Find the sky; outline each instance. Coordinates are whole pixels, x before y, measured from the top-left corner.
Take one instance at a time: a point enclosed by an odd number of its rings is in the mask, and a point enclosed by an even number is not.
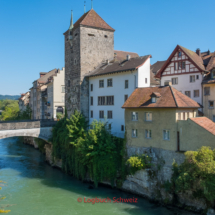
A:
[[[64,67],[64,38],[63,33],[69,28],[71,13],[73,9],[74,21],[84,14],[84,0],[0,0],[0,94],[18,95],[28,91],[32,86],[32,82],[39,78],[39,72],[47,72],[55,68],[60,68]],[[214,18],[215,0],[181,0],[179,1],[171,0],[93,0],[93,9],[115,30],[114,46],[115,50],[119,50],[135,52],[142,56],[152,54],[151,65],[157,61],[166,60],[177,45],[178,44],[194,51],[198,48],[202,51],[215,51],[215,35]],[[91,9],[91,0],[86,0],[86,5],[87,11]]]

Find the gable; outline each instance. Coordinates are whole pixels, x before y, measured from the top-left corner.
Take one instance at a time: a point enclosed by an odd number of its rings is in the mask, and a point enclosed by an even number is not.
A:
[[[157,74],[156,76],[157,78],[161,78],[161,76],[165,76],[179,74],[183,74],[200,72],[205,71],[201,57],[196,54],[196,53],[181,46],[177,45],[176,47],[166,62]],[[178,55],[179,52],[181,52],[181,56]]]
[[[180,49],[177,50],[177,51],[170,60],[170,61],[166,67],[163,71],[162,76],[166,76],[178,74],[184,74],[196,72],[200,72],[200,70],[193,64],[185,53]],[[179,58],[178,53],[181,52],[181,56]],[[182,65],[183,64],[185,65]]]

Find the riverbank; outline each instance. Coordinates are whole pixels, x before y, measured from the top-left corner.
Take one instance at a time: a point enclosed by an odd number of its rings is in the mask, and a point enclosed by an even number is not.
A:
[[[156,171],[155,167],[153,171],[149,169],[147,170],[141,170],[137,172],[134,176],[127,176],[126,180],[124,181],[120,190],[124,191],[141,196],[150,200],[158,204],[163,205],[170,208],[174,206],[178,208],[200,213],[206,212],[206,203],[202,200],[197,200],[199,201],[193,199],[191,193],[181,194],[175,197],[173,194],[167,193],[165,189],[161,186],[162,182],[170,178],[172,173],[171,171],[172,165],[172,160],[175,159],[177,163],[182,163],[184,159],[184,154],[180,153],[170,152],[165,150],[161,150],[151,149],[142,148],[140,153],[147,151],[153,159],[154,166],[160,165],[160,169]],[[46,160],[51,166],[56,167],[60,169],[62,168],[62,164],[61,160],[52,160],[52,145],[47,143],[45,146],[45,152]],[[33,138],[27,138],[25,142],[26,143],[35,147],[35,148],[39,148],[37,144]],[[128,155],[135,154],[135,148],[129,148]],[[110,187],[110,182],[104,182],[101,184],[109,185]],[[86,181],[90,181],[89,177]],[[162,160],[164,156],[165,160]],[[168,153],[168,156],[165,155]]]
[[[30,146],[17,141],[17,138],[9,138],[0,140],[0,178],[7,182],[7,186],[3,188],[1,194],[6,196],[7,198],[1,202],[0,208],[3,204],[12,206],[7,209],[11,210],[10,215],[36,215],[40,214],[45,215],[57,215],[61,214],[66,215],[76,214],[89,215],[97,215],[101,214],[106,215],[114,214],[121,215],[172,215],[176,214],[185,215],[193,215],[194,213],[187,212],[176,208],[168,208],[162,207],[136,195],[127,193],[119,190],[105,187],[100,185],[95,189],[91,189],[92,183],[83,183],[71,176],[64,173],[57,168],[53,168],[45,162],[45,156]],[[84,199],[93,199],[97,197],[100,199],[110,198],[112,202],[104,204],[100,203],[84,203]],[[138,203],[113,203],[113,198],[113,197],[127,199],[132,198],[138,198]],[[82,198],[82,202],[77,201],[78,198]]]

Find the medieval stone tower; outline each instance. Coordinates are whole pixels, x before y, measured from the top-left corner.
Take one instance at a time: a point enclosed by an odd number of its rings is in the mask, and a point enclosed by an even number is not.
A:
[[[75,109],[80,110],[88,119],[89,111],[89,89],[88,78],[85,76],[95,69],[99,64],[108,59],[113,59],[114,55],[114,29],[107,24],[92,8],[91,10],[81,16],[73,26],[73,16],[72,14],[70,27],[68,31],[64,33],[65,37],[65,87],[66,91],[65,100],[65,106],[67,110],[69,116],[73,113]]]

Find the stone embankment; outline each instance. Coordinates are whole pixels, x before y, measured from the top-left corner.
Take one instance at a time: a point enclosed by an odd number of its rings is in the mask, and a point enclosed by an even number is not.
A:
[[[179,207],[188,209],[194,211],[205,211],[207,208],[206,202],[202,199],[198,200],[193,198],[192,192],[182,193],[175,195],[167,192],[163,186],[164,182],[171,179],[172,171],[172,164],[175,160],[179,165],[183,162],[185,157],[183,153],[175,152],[161,149],[149,148],[142,148],[128,147],[127,150],[128,156],[139,154],[147,153],[152,159],[152,168],[138,171],[135,175],[128,175],[121,188],[124,191],[139,195],[164,204],[167,205],[174,205]],[[58,159],[52,159],[52,145],[48,143],[45,146],[46,161],[53,167],[62,168],[62,161]],[[36,149],[38,146],[32,137],[24,137],[24,143],[34,146]],[[214,209],[209,209],[207,215],[215,215]],[[105,182],[103,184],[109,184],[111,183]]]

